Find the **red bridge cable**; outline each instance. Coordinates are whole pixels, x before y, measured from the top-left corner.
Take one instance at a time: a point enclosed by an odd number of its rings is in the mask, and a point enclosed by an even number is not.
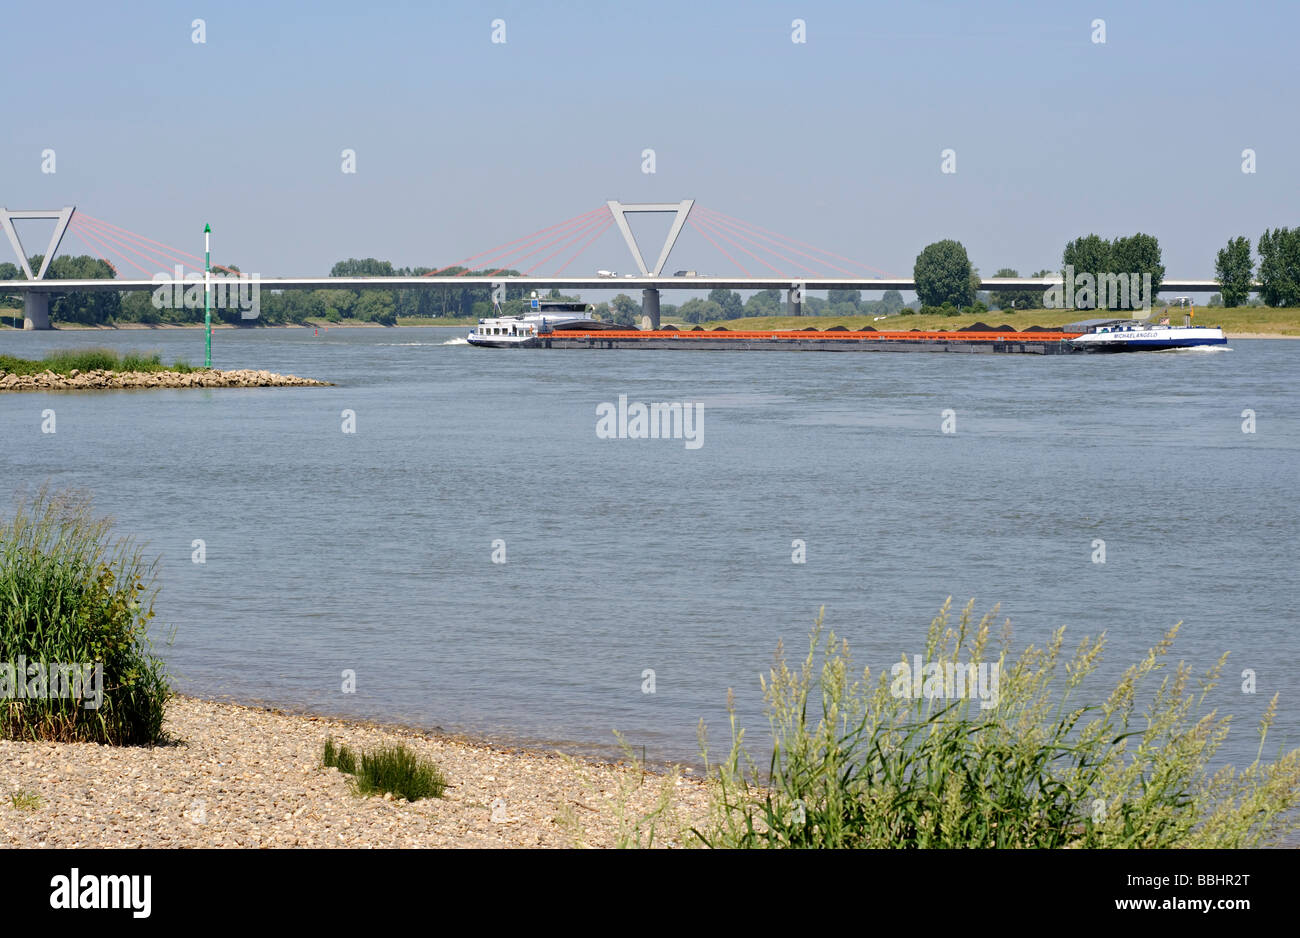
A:
[[[726,231],[730,230],[735,236],[753,245],[759,250],[768,252],[782,261],[811,275],[817,276],[819,272],[783,254],[778,250],[759,243],[753,237],[741,230],[733,230],[737,228],[730,223],[712,218],[707,215],[705,217],[708,222],[717,226],[719,230]],[[826,262],[814,257],[809,258],[824,265],[834,267]],[[758,239],[764,237],[757,234]],[[843,271],[848,274],[853,275],[848,271]]]
[[[550,237],[532,250],[522,255],[513,258],[510,263],[497,268],[484,276],[494,276],[502,271],[509,269],[525,260],[545,250],[560,241],[566,241],[584,231],[590,230],[591,226],[599,223],[599,219],[594,217],[582,223],[577,230],[564,232]],[[493,263],[501,263],[500,259]]]
[[[888,277],[897,279],[895,275],[855,260],[798,240],[789,238],[780,234],[723,214],[714,210],[706,209],[706,211],[743,225],[749,228],[775,236],[780,239],[835,258]]]
[[[139,256],[144,257],[154,263],[159,263],[161,267],[174,267],[177,263],[183,268],[188,268],[196,272],[203,272],[202,264],[186,262],[184,258],[193,256],[150,239],[128,233],[119,234],[108,229],[116,227],[100,222],[79,221],[74,215],[74,222],[81,224],[86,230],[95,231],[105,238],[110,238],[123,246],[130,247],[134,238],[135,245],[153,244],[158,245],[155,256],[139,251],[134,252]],[[212,268],[226,273],[239,275],[238,271],[215,263]]]
[[[169,266],[165,261],[154,255],[137,249],[128,242],[117,236],[103,230],[96,229],[92,226],[85,223],[74,222],[72,228],[79,230],[97,234],[108,242],[114,243],[137,256],[142,258],[151,264],[155,265],[155,273]],[[151,273],[148,275],[152,278],[155,274]]]
[[[518,264],[524,260],[545,250],[555,244],[561,243],[561,247],[549,257],[566,249],[579,238],[594,227],[600,224],[601,220],[599,216],[592,216],[573,230],[559,233],[550,237],[529,252],[512,259],[511,266]],[[543,259],[523,273],[524,277],[528,275],[548,258]],[[491,276],[510,267],[504,266],[491,272]],[[502,263],[499,259],[496,263]]]
[[[704,228],[697,224],[695,220],[688,217],[687,222],[719,250],[725,257],[739,268],[746,277],[750,276],[749,271],[745,268],[714,240]]]
[[[182,258],[193,256],[186,253],[143,237],[129,234],[120,235],[108,229],[116,226],[109,226],[105,223],[80,221],[80,223],[85,230],[94,231],[106,238],[110,238],[121,245],[130,247],[134,237],[134,244],[142,246],[146,243],[160,245],[155,256],[136,250],[137,255],[158,264],[162,267],[174,267],[177,263],[183,268],[189,268],[197,272],[202,272],[202,267],[198,264],[189,263]],[[213,269],[237,275],[236,270],[219,265],[212,265]],[[77,222],[76,215],[73,222]]]
[[[572,248],[588,235],[594,231],[602,230],[606,221],[596,217],[594,221],[580,231],[576,231],[566,242],[544,257],[524,272],[526,278],[546,262]]]
[[[135,233],[116,225],[79,211],[74,215],[74,219],[83,219],[99,226],[99,230],[110,229],[129,237],[139,242],[147,243],[163,249],[168,253],[178,258],[188,258],[196,262],[195,264],[182,264],[201,271],[203,259],[197,256]],[[214,269],[235,273],[233,269],[218,265],[212,265]]]
[[[540,237],[550,231],[569,228],[576,223],[581,222],[605,209],[602,206],[565,221],[490,249],[424,275],[431,276],[476,259],[501,254],[505,248],[511,245],[520,245],[513,251],[505,252],[502,257],[507,257],[536,241]],[[498,258],[498,264],[502,258]],[[472,272],[468,270],[464,273]]]
[[[605,222],[598,218],[586,225],[583,229],[573,232],[571,236],[566,236],[566,242],[559,247],[553,252],[540,260],[530,268],[524,272],[525,277],[530,275],[544,264],[556,256],[569,250],[585,236],[595,230],[602,228]]]
[[[147,250],[141,241],[132,242],[126,238],[108,230],[86,223],[80,225],[81,230],[94,233],[111,243],[116,244],[155,265],[157,271],[172,274],[178,264],[182,269],[182,275],[189,269],[194,269],[194,265],[177,257],[173,257],[158,249]]]
[[[603,210],[608,210],[604,205],[575,217],[505,243],[486,251],[468,257],[439,269],[427,273],[422,276],[433,276],[449,269],[479,258],[496,254],[505,248],[523,241],[530,241],[540,235],[557,228],[566,227],[574,222],[585,218]]]
[[[104,236],[87,225],[79,224],[75,222],[69,225],[69,229],[84,238],[91,238],[109,252],[139,270],[151,279],[154,274],[137,263],[119,249],[112,243],[106,240]],[[146,261],[153,263],[153,258],[145,257]]]
[[[495,260],[483,265],[483,269],[495,267],[488,275],[512,268],[524,259],[546,248],[547,246],[578,232],[599,221],[599,214],[589,213],[580,220],[572,220],[559,227],[551,234],[533,237],[525,243],[499,256]],[[474,275],[475,271],[468,269],[453,275],[457,277]],[[520,252],[536,244],[534,250],[521,254]]]
[[[69,225],[69,228],[79,241],[102,261],[112,267],[116,277],[116,267],[95,247],[80,233],[77,227]]]
[[[607,220],[569,260],[555,272],[555,276],[559,276],[569,266],[611,227],[614,223],[612,216]]]
[[[786,276],[783,272],[774,267],[757,255],[740,244],[717,227],[715,222],[707,221],[702,221],[701,224],[713,226],[714,233],[731,244],[739,250],[747,254],[781,277]]]
[[[771,242],[793,253],[811,260],[828,268],[846,274],[851,277],[855,275],[853,271],[847,270],[821,258],[806,253],[749,229],[748,234],[756,238]],[[706,209],[704,213],[706,218],[719,225],[725,225],[734,230],[738,235],[745,230],[737,223],[724,220],[722,216],[710,212]],[[811,273],[816,273],[812,269],[780,254],[777,250],[760,245],[758,246],[780,257],[793,265]],[[754,243],[751,238],[745,238]]]
[[[93,239],[102,245],[106,250],[120,257],[128,263],[140,270],[146,277],[153,278],[150,272],[102,241],[85,226],[79,226],[78,233]]]

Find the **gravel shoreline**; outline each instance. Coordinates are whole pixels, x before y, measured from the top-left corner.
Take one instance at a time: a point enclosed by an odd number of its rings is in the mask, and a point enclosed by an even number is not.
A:
[[[707,791],[691,774],[641,772],[626,764],[610,765],[540,750],[518,749],[418,731],[177,696],[168,705],[166,731],[175,743],[151,748],[0,740],[0,845],[12,847],[493,847],[617,846],[621,814],[627,824],[651,809],[666,790],[676,819],[660,825],[654,844],[674,846],[680,828],[706,816]],[[451,784],[443,798],[410,802],[354,796],[343,773],[320,767],[321,748],[329,736],[358,750],[403,743],[439,764]]]
[[[0,391],[25,391],[204,387],[209,388],[226,388],[331,386],[326,382],[252,369],[195,371],[187,373],[169,371],[153,372],[123,372],[102,370],[81,372],[75,369],[65,375],[47,371],[32,375],[19,375],[11,373],[0,373]]]

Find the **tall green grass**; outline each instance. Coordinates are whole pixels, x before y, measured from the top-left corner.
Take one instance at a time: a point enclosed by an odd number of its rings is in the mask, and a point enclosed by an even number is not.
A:
[[[86,699],[11,697],[0,699],[0,733],[6,737],[119,744],[151,744],[161,741],[165,705],[171,694],[160,659],[153,655],[146,628],[153,615],[155,564],[144,562],[142,553],[130,540],[112,538],[110,521],[94,516],[89,497],[76,493],[52,493],[43,487],[32,499],[20,501],[11,520],[0,521],[0,665],[26,662],[55,663],[102,663],[102,701],[97,709],[84,707]]]
[[[65,350],[52,353],[39,360],[23,359],[0,354],[0,373],[10,373],[18,375],[35,375],[48,371],[61,375],[68,375],[74,370],[81,371],[142,372],[153,373],[167,371],[189,373],[198,370],[179,359],[170,366],[164,365],[159,353],[144,353],[132,351],[121,353],[103,347],[79,350]]]
[[[357,794],[364,796],[387,793],[410,802],[427,798],[442,798],[448,783],[444,774],[434,762],[421,758],[409,748],[400,744],[357,754],[345,744],[336,745],[331,737],[325,743],[321,761],[323,766],[337,768],[342,772],[353,776],[352,785]]]
[[[894,695],[889,670],[874,679],[867,668],[856,676],[847,644],[830,633],[823,642],[820,615],[801,666],[791,670],[779,645],[774,667],[762,682],[772,735],[772,756],[764,774],[749,756],[730,699],[732,746],[720,763],[710,765],[704,725],[699,730],[712,789],[710,818],[693,832],[705,844],[718,847],[1138,847],[1241,847],[1273,843],[1298,828],[1296,807],[1300,802],[1300,750],[1279,753],[1275,762],[1263,761],[1265,742],[1276,712],[1276,696],[1260,724],[1258,757],[1244,769],[1210,767],[1229,730],[1230,718],[1200,711],[1228,656],[1197,679],[1186,665],[1165,666],[1178,626],[1125,673],[1107,698],[1086,704],[1074,699],[1100,660],[1106,637],[1084,638],[1068,660],[1063,654],[1064,628],[1045,646],[1011,653],[1009,622],[995,644],[991,634],[995,610],[973,623],[971,602],[952,625],[948,602],[930,625],[923,663],[998,662],[1001,672],[997,706],[982,710],[977,699],[940,700]]]

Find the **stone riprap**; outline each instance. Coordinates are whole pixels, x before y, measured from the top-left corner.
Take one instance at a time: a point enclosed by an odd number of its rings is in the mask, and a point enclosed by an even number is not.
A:
[[[0,373],[0,391],[35,391],[113,389],[185,388],[322,387],[331,383],[261,370],[211,370],[186,373],[170,371],[151,372],[79,371],[74,369],[66,375],[47,371],[33,375]]]

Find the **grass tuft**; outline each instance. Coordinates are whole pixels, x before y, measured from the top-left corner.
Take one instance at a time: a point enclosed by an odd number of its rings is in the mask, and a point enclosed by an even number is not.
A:
[[[10,805],[16,810],[25,811],[33,811],[42,806],[42,800],[36,792],[25,789],[18,789],[9,794]]]
[[[355,753],[345,744],[336,745],[332,737],[326,740],[322,757],[322,766],[327,767],[333,767],[346,774],[355,774],[357,770],[357,762]]]
[[[103,348],[55,351],[40,360],[24,359],[0,354],[0,373],[10,373],[21,376],[41,374],[48,371],[58,375],[68,375],[73,371],[86,372],[95,371],[155,373],[169,371],[184,373],[191,373],[198,370],[180,360],[175,361],[170,367],[163,364],[159,353],[145,353],[130,351],[120,354],[114,350]]]
[[[325,743],[321,761],[323,766],[337,768],[342,772],[353,775],[353,787],[360,796],[389,794],[413,802],[421,799],[442,797],[448,783],[441,769],[432,761],[421,758],[409,748],[401,744],[357,755],[344,744],[335,744],[331,736]]]

